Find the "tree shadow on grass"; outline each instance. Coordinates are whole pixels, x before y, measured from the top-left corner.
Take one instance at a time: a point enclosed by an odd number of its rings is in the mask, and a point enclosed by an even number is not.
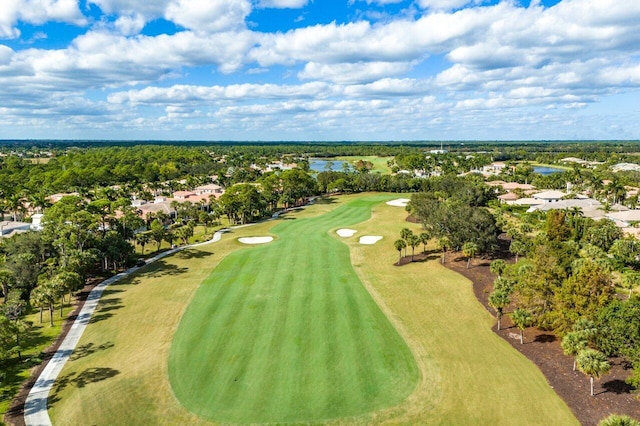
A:
[[[188,249],[186,250],[181,250],[175,254],[176,257],[182,259],[200,259],[210,257],[215,253],[192,249]]]
[[[88,323],[93,324],[110,318],[113,317],[113,313],[107,312],[105,313],[95,314],[91,316],[91,318]]]
[[[83,358],[97,352],[102,351],[114,347],[114,343],[110,341],[100,345],[96,345],[91,342],[83,345],[78,346],[74,349],[73,354],[69,357],[73,361]]]
[[[120,371],[111,368],[103,367],[94,367],[83,370],[80,374],[74,372],[67,375],[63,376],[57,380],[56,385],[58,391],[62,390],[68,386],[74,386],[77,388],[83,388],[89,384],[106,380],[120,374]]]
[[[124,290],[117,289],[113,288],[114,285],[118,285],[118,283],[114,283],[116,284],[112,284],[110,287],[103,290],[101,298],[102,297],[103,298],[108,296],[111,295],[123,292]]]
[[[159,261],[154,263],[146,274],[143,274],[143,276],[155,278],[159,277],[168,276],[173,276],[182,274],[188,271],[188,267],[179,267],[175,265],[166,263],[165,261]]]

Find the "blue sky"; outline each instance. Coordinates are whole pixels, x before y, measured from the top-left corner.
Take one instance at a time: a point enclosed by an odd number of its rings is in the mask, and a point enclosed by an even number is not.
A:
[[[3,0],[0,9],[0,139],[54,138],[58,139],[277,140],[352,140],[356,141],[419,140],[640,139],[640,2],[613,0],[163,0]]]

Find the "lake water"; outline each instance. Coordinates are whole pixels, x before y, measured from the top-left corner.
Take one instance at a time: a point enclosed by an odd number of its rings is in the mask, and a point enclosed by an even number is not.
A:
[[[555,173],[564,172],[565,170],[557,168],[537,166],[538,167],[534,167],[534,172],[543,175],[547,175]]]
[[[310,158],[309,165],[311,170],[316,172],[320,172],[327,171],[327,165],[330,161],[332,171],[343,171],[344,164],[348,164],[350,169],[352,167],[348,162],[337,160],[311,159]]]

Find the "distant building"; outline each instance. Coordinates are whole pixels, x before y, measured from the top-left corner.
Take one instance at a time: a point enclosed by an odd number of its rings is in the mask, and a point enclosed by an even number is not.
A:
[[[613,172],[628,171],[640,171],[640,165],[632,163],[619,163],[611,167]]]
[[[628,228],[637,223],[640,223],[640,210],[628,210],[626,211],[611,212],[604,215],[609,219],[613,221],[618,227],[623,228]]]
[[[549,191],[545,191],[538,193],[533,194],[532,197],[536,199],[540,200],[546,203],[554,203],[560,201],[564,197],[568,195],[568,194],[561,191],[555,190],[551,190]]]
[[[598,200],[587,198],[589,199],[579,199],[559,200],[552,203],[534,199],[540,204],[531,206],[526,212],[541,211],[546,211],[556,209],[562,210],[567,209],[579,208],[583,216],[595,219],[602,219],[606,216],[602,205]]]

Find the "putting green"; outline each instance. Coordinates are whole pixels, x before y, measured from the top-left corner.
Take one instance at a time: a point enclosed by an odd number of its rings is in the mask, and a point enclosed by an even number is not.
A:
[[[236,251],[223,260],[196,292],[181,321],[171,346],[169,357],[169,378],[176,397],[186,408],[204,418],[221,422],[312,422],[358,415],[394,405],[406,398],[418,384],[419,374],[415,361],[408,347],[362,285],[351,264],[348,247],[328,232],[335,228],[357,224],[369,218],[372,206],[389,199],[388,195],[378,195],[353,201],[319,217],[285,221],[271,230],[278,238],[268,245]]]

